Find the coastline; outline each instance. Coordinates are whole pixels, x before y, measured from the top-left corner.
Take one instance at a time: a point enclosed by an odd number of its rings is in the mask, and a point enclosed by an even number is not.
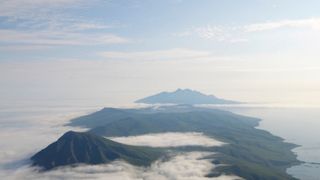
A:
[[[255,117],[258,117],[262,120],[257,128],[268,131],[277,136],[282,138],[284,142],[291,143],[297,145],[290,150],[295,154],[300,162],[299,164],[294,164],[287,168],[287,173],[291,175],[296,178],[300,179],[317,180],[319,176],[319,171],[320,165],[315,164],[311,164],[308,162],[314,162],[319,163],[320,161],[319,153],[320,149],[318,145],[319,141],[317,137],[319,137],[319,133],[317,127],[320,127],[320,122],[317,120],[320,118],[319,107],[304,107],[299,106],[295,107],[233,107],[223,108],[224,110],[228,110],[233,112],[239,114]]]
[[[207,109],[202,112],[202,108],[188,114],[185,114],[179,110],[179,114],[172,113],[167,116],[160,118],[156,116],[159,121],[169,118],[173,121],[165,121],[164,124],[175,123],[175,116],[185,119],[188,123],[181,128],[177,127],[172,129],[173,126],[161,129],[157,127],[162,124],[153,124],[146,120],[155,118],[152,114],[145,117],[140,114],[138,119],[134,118],[135,114],[131,114],[132,110],[125,109],[105,108],[104,109],[92,114],[86,116],[73,119],[71,125],[75,125],[77,121],[84,126],[89,125],[91,128],[90,132],[99,134],[96,135],[119,136],[126,136],[169,131],[191,131],[196,129],[206,135],[211,136],[228,144],[225,146],[212,148],[212,152],[218,152],[215,158],[221,164],[230,164],[230,166],[219,166],[216,170],[222,174],[233,174],[248,179],[254,179],[254,177],[267,178],[275,178],[296,179],[287,173],[287,168],[302,163],[297,159],[297,155],[291,150],[299,146],[296,144],[285,142],[283,138],[274,135],[267,131],[258,128],[261,122],[261,119],[254,118],[233,113],[229,111],[211,110]],[[114,113],[118,115],[122,113],[128,113],[134,117],[128,120],[113,121],[110,114]],[[106,126],[92,129],[93,126],[101,126],[101,120],[96,118],[103,116],[106,112],[111,123]],[[220,114],[218,120],[212,121],[212,116],[215,117],[215,114]],[[142,128],[146,122],[148,122],[147,129]],[[203,121],[197,121],[200,117]],[[142,109],[144,112],[149,109]],[[132,131],[132,127],[137,128]],[[97,124],[91,124],[95,121]]]

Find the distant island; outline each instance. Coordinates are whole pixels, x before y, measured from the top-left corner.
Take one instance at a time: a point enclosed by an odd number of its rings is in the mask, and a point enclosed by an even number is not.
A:
[[[193,105],[198,104],[238,104],[242,103],[240,102],[229,100],[218,98],[213,95],[207,95],[197,91],[189,89],[177,89],[176,91],[172,92],[163,92],[135,101],[135,103],[156,104],[189,104]]]

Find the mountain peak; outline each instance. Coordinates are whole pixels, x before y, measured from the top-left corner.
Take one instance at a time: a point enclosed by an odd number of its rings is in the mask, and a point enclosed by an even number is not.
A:
[[[139,165],[146,166],[148,165],[162,154],[159,150],[153,148],[132,146],[121,144],[87,132],[80,132],[68,131],[63,135],[55,142],[51,144],[47,147],[34,155],[31,159],[33,161],[33,165],[37,166],[41,166],[45,170],[49,170],[56,167],[68,165],[72,165],[80,163],[91,164],[97,164],[108,163],[117,159],[123,160],[134,165]]]
[[[136,103],[157,104],[238,104],[241,102],[239,102],[228,100],[218,98],[213,95],[207,95],[195,90],[178,88],[176,91],[172,92],[163,92],[135,101]]]
[[[177,92],[182,91],[194,91],[192,90],[187,88],[185,89],[179,88],[175,91]]]
[[[182,93],[180,92],[185,93],[200,93],[196,91],[195,90],[189,89],[188,88],[184,89],[179,88],[173,93]]]
[[[82,133],[79,132],[71,131],[66,132],[62,137],[61,135],[61,138],[74,137]]]

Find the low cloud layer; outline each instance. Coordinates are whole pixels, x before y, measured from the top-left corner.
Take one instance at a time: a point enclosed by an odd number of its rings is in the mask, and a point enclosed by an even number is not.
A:
[[[234,176],[229,176],[223,175],[216,178],[208,178],[204,176],[214,168],[209,159],[201,159],[210,153],[196,152],[192,152],[190,153],[182,153],[165,162],[157,161],[148,168],[136,167],[122,161],[115,161],[109,164],[101,165],[95,165],[91,166],[87,165],[83,165],[73,168],[67,167],[43,173],[36,172],[35,169],[26,166],[15,171],[13,171],[4,176],[5,179],[33,179],[37,180],[50,179],[82,179],[127,180],[167,180],[171,179],[178,180],[201,180],[214,179],[223,180],[240,179]]]
[[[170,159],[165,161],[159,160],[155,162],[149,167],[136,167],[122,161],[115,161],[109,164],[99,165],[82,165],[73,168],[69,167],[65,167],[43,173],[39,173],[35,167],[30,167],[31,163],[29,159],[32,155],[54,141],[71,127],[61,126],[71,118],[92,110],[88,109],[76,109],[68,107],[51,108],[39,108],[17,109],[4,109],[0,110],[0,122],[2,126],[0,128],[0,138],[2,139],[0,145],[0,175],[1,179],[11,180],[30,179],[40,180],[47,179],[79,179],[134,180],[151,180],[188,179],[192,180],[211,179],[236,179],[236,177],[230,176],[221,176],[217,178],[206,178],[205,175],[215,168],[210,159],[203,159],[212,153],[207,152],[192,152],[176,154],[172,154]],[[173,133],[153,134],[149,134],[140,136],[122,137],[114,137],[115,140],[137,145],[145,145],[157,147],[194,145],[203,146],[213,146],[222,145],[223,143],[215,140],[200,133]],[[73,129],[78,131],[85,129]]]
[[[122,137],[113,137],[109,138],[109,139],[122,143],[132,145],[144,146],[159,147],[168,147],[189,146],[204,146],[208,147],[215,146],[220,146],[224,144],[223,142],[214,139],[204,135],[201,133],[192,132],[186,133],[182,133],[171,132],[167,133],[148,134],[136,136]]]

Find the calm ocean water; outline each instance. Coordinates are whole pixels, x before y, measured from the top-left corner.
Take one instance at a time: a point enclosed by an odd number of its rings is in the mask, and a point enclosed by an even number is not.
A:
[[[73,106],[71,102],[67,105],[61,105],[60,103],[49,106],[35,105],[37,106],[4,106],[0,107],[0,137],[2,140],[0,143],[0,175],[13,173],[19,166],[24,166],[21,160],[31,155],[53,141],[70,128],[62,126],[70,119],[77,116],[98,110],[104,105],[94,106]],[[305,180],[315,180],[320,178],[320,108],[264,108],[229,108],[224,108],[225,109],[240,114],[256,117],[262,119],[259,128],[264,129],[274,134],[283,138],[288,142],[297,144],[302,146],[293,150],[298,155],[298,159],[307,163],[287,169],[289,173],[298,178]]]
[[[320,108],[223,108],[239,114],[247,115],[255,117],[262,119],[259,128],[266,130],[270,132],[275,135],[279,136],[285,139],[285,141],[300,145],[301,146],[292,150],[298,155],[298,159],[305,162],[303,164],[289,168],[287,172],[297,178],[304,180],[319,180],[320,176]]]

